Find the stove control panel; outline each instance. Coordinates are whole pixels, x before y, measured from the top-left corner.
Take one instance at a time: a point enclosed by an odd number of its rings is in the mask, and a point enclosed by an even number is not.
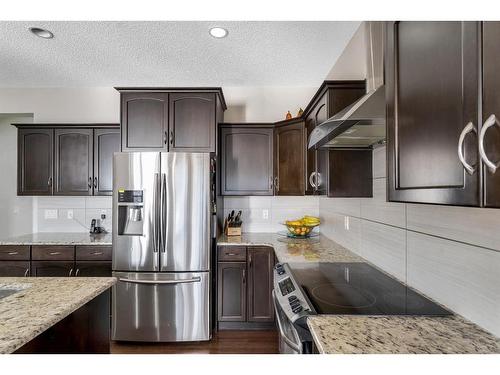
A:
[[[277,264],[274,270],[274,281],[275,297],[279,305],[290,321],[294,322],[302,317],[316,313],[314,309],[300,287],[296,282],[290,269],[287,264]]]

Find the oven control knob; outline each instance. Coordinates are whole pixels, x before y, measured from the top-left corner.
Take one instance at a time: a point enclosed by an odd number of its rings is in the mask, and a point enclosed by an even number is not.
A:
[[[278,263],[275,267],[276,271],[277,271],[278,275],[282,275],[285,274],[285,271],[282,264]]]
[[[298,306],[292,309],[292,311],[296,314],[302,311],[303,309],[301,305],[299,304]]]

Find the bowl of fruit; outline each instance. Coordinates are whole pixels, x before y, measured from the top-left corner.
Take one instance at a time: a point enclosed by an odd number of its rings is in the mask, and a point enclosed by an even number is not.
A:
[[[312,216],[308,216],[306,215],[300,219],[294,220],[288,220],[283,223],[287,228],[289,236],[294,237],[309,237],[313,229],[320,224],[320,219],[316,217]]]

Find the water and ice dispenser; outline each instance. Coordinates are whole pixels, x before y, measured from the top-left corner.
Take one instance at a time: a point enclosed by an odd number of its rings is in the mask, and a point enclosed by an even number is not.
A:
[[[144,207],[143,190],[126,190],[122,189],[118,191],[118,235],[124,235],[141,236],[143,235],[144,221]]]

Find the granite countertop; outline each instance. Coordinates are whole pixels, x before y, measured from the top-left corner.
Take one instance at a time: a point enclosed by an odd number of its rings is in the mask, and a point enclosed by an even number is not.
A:
[[[112,233],[92,235],[88,233],[56,233],[42,232],[40,233],[35,233],[2,239],[0,239],[0,245],[112,245]]]
[[[38,335],[58,322],[115,284],[117,280],[113,277],[90,278],[82,277],[75,278],[61,277],[28,278],[2,277],[0,281],[0,289],[23,289],[16,293],[0,299],[0,354],[11,353],[30,341]]]
[[[300,262],[365,262],[365,260],[337,243],[322,235],[305,239],[293,239],[274,233],[243,233],[242,236],[222,236],[218,238],[217,244],[226,246],[235,245],[258,246],[270,246],[274,248],[276,256],[279,262],[285,263]]]
[[[325,354],[477,354],[500,353],[500,340],[472,323],[459,316],[441,317],[407,316],[318,315],[309,317],[307,321],[315,343],[320,353]]]

